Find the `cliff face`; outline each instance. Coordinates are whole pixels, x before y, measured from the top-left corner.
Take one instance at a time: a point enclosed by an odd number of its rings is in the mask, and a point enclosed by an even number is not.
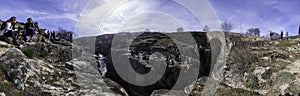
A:
[[[210,65],[210,47],[205,33],[199,33],[193,32],[192,35],[196,38],[196,42],[199,47],[199,50],[195,50],[195,48],[190,46],[189,44],[184,41],[177,41],[180,43],[184,43],[186,47],[181,47],[185,50],[189,50],[193,52],[197,52],[201,54],[201,58],[196,58],[190,57],[180,54],[179,50],[174,40],[166,35],[159,33],[144,33],[139,35],[135,34],[125,33],[120,33],[121,35],[120,40],[116,40],[117,42],[113,42],[114,36],[115,35],[104,35],[96,37],[96,44],[95,53],[104,55],[107,59],[106,64],[108,71],[105,77],[112,79],[125,88],[129,95],[145,96],[149,96],[153,90],[164,89],[171,89],[175,84],[180,74],[181,70],[187,70],[187,71],[194,70],[199,70],[198,75],[200,77],[209,75]],[[122,78],[117,72],[121,70],[125,72],[129,72],[129,69],[123,68],[119,70],[115,69],[113,59],[116,60],[112,55],[111,52],[114,52],[120,55],[124,58],[128,58],[129,61],[132,67],[137,73],[142,74],[146,74],[151,70],[158,71],[164,68],[156,69],[149,64],[150,60],[166,62],[166,70],[161,78],[156,83],[146,86],[139,86],[129,83]],[[183,62],[189,62],[187,63],[196,62],[200,61],[202,66],[191,65],[187,65]],[[181,85],[181,89],[190,84],[186,82],[191,82],[194,80],[187,80]],[[171,33],[167,35],[179,36],[188,33]],[[128,37],[138,37],[131,43],[127,43],[131,41],[127,39]],[[164,56],[158,58],[158,56],[152,56],[156,52],[160,53]],[[111,47],[112,42],[117,46],[114,48]],[[131,77],[140,80],[138,76]],[[150,80],[145,80],[142,82],[150,82]],[[125,47],[130,47],[129,52]],[[115,65],[116,66],[123,66],[120,62],[120,65]],[[181,61],[184,59],[190,59],[185,61]],[[121,58],[117,61],[123,61]],[[123,42],[119,41],[123,39]],[[164,67],[164,63],[163,65],[160,67]],[[185,67],[184,69],[180,68]]]
[[[288,40],[275,40],[271,41],[265,38],[233,33],[225,33],[227,51],[226,52],[226,65],[223,70],[221,83],[218,85],[216,95],[274,95],[287,94],[296,95],[300,92],[299,87],[299,59],[299,48],[296,46],[300,39],[296,37],[291,38]],[[138,36],[128,33],[122,33],[124,38],[119,40],[125,40],[126,36],[138,37],[128,44],[120,43],[118,47],[111,48],[111,45],[114,35],[106,35],[98,36],[96,40],[96,54],[103,54],[107,59],[107,64],[108,70],[107,77],[115,81],[125,88],[130,95],[154,95],[159,95],[168,91],[158,89],[169,89],[173,87],[178,77],[180,72],[179,70],[185,70],[181,61],[177,58],[183,58],[184,56],[180,55],[174,46],[174,41],[169,38],[165,35],[157,33],[144,33]],[[152,85],[148,86],[138,86],[130,84],[121,78],[117,73],[112,61],[110,52],[117,51],[119,54],[126,55],[130,61],[131,65],[138,73],[143,74],[147,73],[152,68],[148,68],[144,63],[148,64],[147,60],[152,60],[150,55],[156,52],[160,52],[167,58],[166,61],[167,65],[174,65],[178,67],[168,66],[166,71],[159,81]],[[182,94],[200,95],[207,83],[206,82],[210,71],[211,61],[211,45],[208,41],[205,33],[197,32],[192,32],[193,37],[194,37],[198,47],[198,53],[202,56],[199,58],[191,58],[195,60],[199,60],[201,64],[199,74],[199,78],[197,81],[196,85],[192,85],[184,84],[183,89],[176,90],[179,92],[172,92],[175,94]],[[166,33],[169,34],[176,34],[180,35],[185,33]],[[124,48],[130,46],[130,50],[129,51]],[[188,69],[193,71],[193,66]],[[132,41],[127,40],[128,42]],[[172,62],[177,61],[179,62]]]
[[[188,33],[170,33],[164,34],[163,33],[148,33],[139,34],[131,33],[118,33],[118,35],[125,38],[119,38],[113,42],[115,34],[102,35],[95,37],[89,37],[76,39],[73,43],[69,42],[53,42],[41,41],[25,43],[23,49],[16,49],[13,45],[0,41],[0,94],[5,94],[9,96],[56,95],[107,95],[111,96],[120,95],[129,95],[133,96],[146,95],[159,96],[166,93],[173,96],[192,95],[199,96],[207,84],[211,70],[211,63],[214,62],[211,51],[215,43],[210,43],[206,33],[200,32],[190,32],[195,40],[197,47],[192,46],[192,43],[188,41],[182,41],[168,37],[171,36],[182,36]],[[216,96],[231,95],[245,96],[266,95],[270,96],[284,94],[297,95],[300,91],[300,58],[300,49],[296,44],[300,41],[299,37],[294,37],[287,40],[270,40],[259,37],[230,33],[225,33],[226,45],[226,65],[221,72],[221,83],[217,85]],[[114,52],[127,59],[134,71],[140,74],[146,74],[152,70],[157,71],[161,69],[155,65],[148,65],[152,63],[166,68],[161,77],[157,76],[152,78],[160,78],[151,85],[141,86],[129,83],[121,77],[114,65],[114,60],[119,60],[116,66],[123,66],[123,59],[118,59],[113,56]],[[186,75],[197,73],[198,79],[192,80],[187,78],[177,89],[169,91],[176,84],[177,80],[182,73]],[[132,73],[127,75],[137,82],[150,82],[150,80],[144,78],[140,78]],[[190,54],[199,53],[199,58],[185,55],[178,50],[189,50]],[[106,71],[105,77],[101,76],[101,72],[105,72],[104,67],[100,64],[105,64]],[[129,68],[125,67],[120,72],[128,72]],[[125,39],[129,37],[138,37],[132,40]],[[178,47],[175,42],[185,46],[183,47]],[[200,66],[192,65],[199,62]],[[112,48],[112,42],[116,45]],[[195,81],[195,85],[190,83]]]

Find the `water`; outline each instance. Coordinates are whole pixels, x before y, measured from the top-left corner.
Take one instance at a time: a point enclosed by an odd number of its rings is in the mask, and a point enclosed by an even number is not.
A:
[[[105,61],[106,59],[102,54],[98,54],[98,64],[99,68],[98,69],[101,73],[101,74],[104,78],[106,73],[107,73],[107,69]]]

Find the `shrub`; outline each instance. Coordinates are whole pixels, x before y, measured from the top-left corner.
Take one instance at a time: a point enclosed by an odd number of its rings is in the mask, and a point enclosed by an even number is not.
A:
[[[257,62],[258,60],[258,56],[256,54],[252,53],[250,47],[251,47],[251,43],[250,42],[241,41],[237,42],[235,46],[234,45],[229,55],[229,61],[231,61],[230,68],[234,71],[232,72],[237,73],[241,76],[245,73],[243,72],[254,70],[255,67],[253,63]]]
[[[22,51],[28,58],[32,59],[36,57],[36,55],[33,48],[26,46],[22,49]]]

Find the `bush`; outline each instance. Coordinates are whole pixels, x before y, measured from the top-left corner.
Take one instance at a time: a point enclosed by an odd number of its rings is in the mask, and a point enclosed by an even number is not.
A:
[[[250,52],[253,51],[249,48],[252,46],[251,43],[252,42],[240,41],[236,43],[237,44],[233,46],[231,52],[229,54],[229,59],[227,60],[231,61],[231,65],[229,65],[233,72],[239,74],[241,77],[244,73],[245,72],[254,70],[255,66],[253,63],[257,62],[259,57],[255,54]]]
[[[0,45],[0,48],[9,48],[9,46],[5,45]]]
[[[22,49],[22,51],[28,58],[32,59],[36,57],[36,55],[33,48],[26,46]]]
[[[244,82],[245,84],[244,85],[249,88],[254,89],[258,89],[259,87],[259,82],[258,84],[259,81],[257,77],[256,76],[256,75],[250,73],[249,75],[245,76],[245,81]]]

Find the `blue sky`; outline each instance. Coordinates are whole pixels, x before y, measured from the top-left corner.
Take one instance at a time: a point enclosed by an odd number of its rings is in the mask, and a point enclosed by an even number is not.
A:
[[[182,5],[170,0],[127,0],[129,1],[121,0],[1,0],[0,7],[0,19],[5,20],[12,16],[16,16],[19,21],[25,22],[27,17],[32,17],[34,21],[39,22],[40,27],[52,30],[55,30],[59,27],[74,31],[78,34],[84,36],[99,34],[105,34],[114,33],[118,31],[142,31],[146,28],[157,31],[175,31],[177,27],[182,27],[187,30],[202,30],[203,23],[202,20],[194,16],[190,9]],[[265,36],[269,30],[280,32],[281,30],[290,32],[290,34],[296,34],[300,23],[300,11],[297,11],[300,1],[298,0],[208,0],[215,13],[221,21],[227,21],[233,23],[234,29],[231,31],[238,32],[244,32],[251,27],[259,27]],[[206,10],[200,10],[204,14],[205,16]],[[200,4],[199,4],[199,6],[205,6]]]
[[[33,20],[39,22],[39,26],[48,29],[56,30],[58,27],[62,27],[69,30],[74,30],[74,27],[79,17],[82,10],[85,6],[87,0],[76,0],[76,2],[72,2],[75,0],[1,0],[0,7],[0,19],[2,20],[6,20],[10,18],[11,16],[15,16],[17,17],[17,21],[26,22],[26,19],[29,17],[33,18]]]

